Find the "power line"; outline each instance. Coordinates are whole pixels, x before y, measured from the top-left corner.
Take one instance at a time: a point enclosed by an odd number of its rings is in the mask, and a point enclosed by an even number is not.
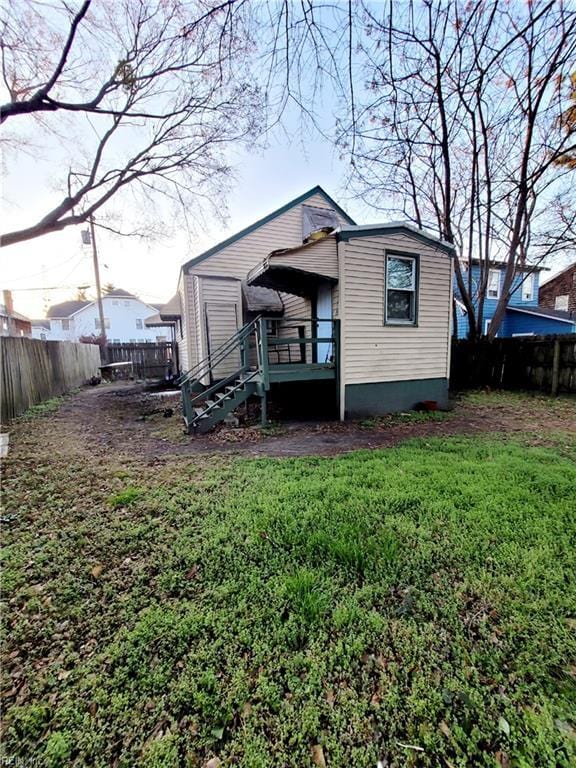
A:
[[[56,265],[51,266],[41,270],[41,271],[24,276],[12,278],[12,282],[17,282],[41,275],[45,272],[54,270],[63,266],[67,264],[75,258],[77,254],[75,254],[63,262]]]
[[[45,287],[23,288],[16,288],[8,289],[14,292],[42,291],[70,290],[75,290],[79,287],[76,284],[71,286],[65,286]],[[89,284],[88,287],[92,287]]]

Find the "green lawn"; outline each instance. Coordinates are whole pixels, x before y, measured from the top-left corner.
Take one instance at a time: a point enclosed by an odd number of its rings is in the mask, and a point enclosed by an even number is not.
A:
[[[279,460],[185,459],[152,469],[134,465],[115,471],[79,462],[34,462],[10,473],[4,489],[5,514],[16,514],[4,536],[5,691],[11,691],[3,742],[4,755],[38,760],[38,765],[167,768],[204,766],[215,755],[223,766],[319,766],[357,768],[382,766],[573,766],[576,762],[576,462],[566,446],[539,448],[481,438],[418,440],[390,450],[356,453],[336,458]]]

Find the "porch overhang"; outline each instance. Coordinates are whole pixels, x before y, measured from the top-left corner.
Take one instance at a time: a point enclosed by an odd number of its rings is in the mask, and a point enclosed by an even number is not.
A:
[[[144,325],[148,328],[170,328],[174,327],[176,321],[170,321],[162,319],[159,313],[158,313],[149,317],[144,320]]]
[[[315,272],[281,264],[277,264],[269,257],[256,266],[248,275],[247,281],[248,285],[258,286],[272,289],[282,293],[287,293],[307,298],[317,295],[318,285],[328,282],[334,285],[338,282],[335,278]]]

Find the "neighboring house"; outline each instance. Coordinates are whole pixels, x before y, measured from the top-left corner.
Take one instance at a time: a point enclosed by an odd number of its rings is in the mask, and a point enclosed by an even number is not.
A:
[[[265,420],[267,393],[275,383],[328,381],[341,419],[410,408],[427,399],[445,407],[448,396],[453,246],[407,224],[395,223],[357,226],[322,188],[316,187],[183,265],[179,280],[178,337],[182,367],[189,372],[182,381],[185,416],[190,430],[205,431],[252,394],[261,396]]]
[[[19,313],[14,310],[12,294],[10,290],[3,290],[3,304],[0,304],[0,336],[25,337],[31,337],[32,333],[31,320],[25,316]]]
[[[541,284],[539,291],[539,307],[572,313],[576,317],[576,262],[567,267],[559,273]]]
[[[528,266],[523,270],[518,270],[512,284],[512,292],[501,324],[497,333],[497,337],[506,337],[564,333],[572,333],[576,331],[576,321],[567,313],[540,307],[538,303],[540,275],[544,268]],[[487,289],[483,307],[483,316],[482,333],[487,334],[501,294],[506,265],[495,263],[489,269]],[[455,280],[454,283],[454,295],[456,303],[457,338],[465,338],[468,334],[468,318]],[[473,260],[470,270],[465,264],[464,279],[466,284],[471,286],[471,294],[477,309],[477,295],[480,278],[480,266],[477,260]]]
[[[169,334],[165,329],[151,328],[146,326],[146,319],[158,311],[159,305],[153,305],[142,301],[136,296],[121,289],[114,289],[102,297],[106,336],[109,343],[129,343],[166,341],[170,340]],[[34,337],[46,340],[55,340],[78,341],[84,337],[97,336],[101,334],[99,311],[97,301],[81,300],[73,300],[51,306],[48,311],[46,320],[34,321],[33,332]]]

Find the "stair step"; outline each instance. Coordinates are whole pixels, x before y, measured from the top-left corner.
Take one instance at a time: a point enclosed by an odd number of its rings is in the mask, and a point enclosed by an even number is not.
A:
[[[207,418],[207,414],[205,413],[205,409],[198,407],[194,407],[194,410],[198,418]]]

